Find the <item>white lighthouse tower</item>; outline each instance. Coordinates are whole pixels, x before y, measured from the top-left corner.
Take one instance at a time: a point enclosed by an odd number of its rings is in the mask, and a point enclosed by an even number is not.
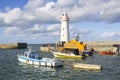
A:
[[[61,21],[61,42],[68,42],[69,40],[69,24],[68,26],[69,17],[68,17],[66,12],[65,11],[60,19]]]

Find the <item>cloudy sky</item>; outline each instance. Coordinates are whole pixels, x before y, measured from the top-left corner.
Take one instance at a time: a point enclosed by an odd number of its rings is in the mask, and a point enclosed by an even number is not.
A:
[[[120,0],[0,0],[0,43],[7,43],[22,42],[26,42],[30,44],[33,43],[37,44],[40,43],[54,43],[60,40],[60,27],[61,21],[60,23],[60,18],[63,12],[65,11],[67,12],[70,19],[69,23],[70,37],[72,39],[75,34],[80,33],[80,41],[120,41]]]

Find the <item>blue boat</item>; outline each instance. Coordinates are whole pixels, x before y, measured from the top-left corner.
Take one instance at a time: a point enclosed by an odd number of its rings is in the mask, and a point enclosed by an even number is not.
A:
[[[29,49],[29,51],[24,52],[24,55],[17,55],[18,57],[18,61],[21,62],[25,63],[26,64],[36,65],[43,66],[56,67],[64,65],[63,64],[63,62],[61,60],[48,58],[42,57],[37,57],[39,56],[35,53],[38,53],[34,50]]]

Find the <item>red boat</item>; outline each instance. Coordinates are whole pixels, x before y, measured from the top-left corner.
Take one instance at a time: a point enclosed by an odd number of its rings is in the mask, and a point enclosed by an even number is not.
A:
[[[115,53],[111,51],[102,51],[98,53],[101,53],[99,54],[106,55],[114,55]]]

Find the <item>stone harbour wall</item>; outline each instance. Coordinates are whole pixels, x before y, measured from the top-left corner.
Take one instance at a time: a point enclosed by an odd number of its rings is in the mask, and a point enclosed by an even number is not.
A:
[[[40,47],[40,51],[43,52],[51,52],[55,50],[55,47]]]
[[[0,44],[0,49],[18,49],[27,48],[27,43],[13,43],[9,44]]]
[[[120,42],[118,41],[114,42],[85,42],[86,45],[87,43],[88,48],[92,48],[96,51],[111,51],[116,52],[117,48],[118,47],[113,47],[114,44],[120,45]]]
[[[84,42],[84,44],[86,44],[88,48],[89,49],[93,48],[94,50],[98,52],[101,51],[111,51],[116,52],[117,48],[118,47],[113,47],[114,44],[120,45],[120,41],[116,42],[118,41],[114,42],[109,42],[105,41],[107,42]],[[56,50],[55,46],[44,46],[46,47],[42,46],[44,47],[40,47],[40,51],[43,52],[51,52],[55,50]]]

